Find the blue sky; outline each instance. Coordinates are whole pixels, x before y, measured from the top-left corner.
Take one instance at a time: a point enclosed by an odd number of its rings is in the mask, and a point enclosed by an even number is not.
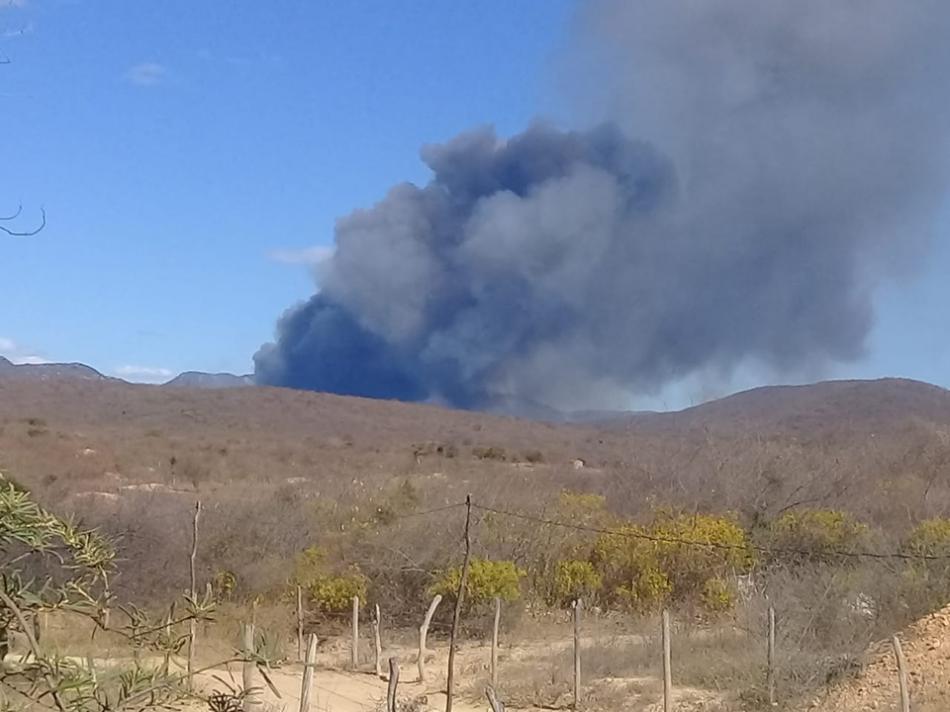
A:
[[[0,66],[1,215],[24,204],[20,225],[27,228],[45,205],[49,226],[34,239],[0,239],[0,353],[18,360],[76,360],[133,380],[161,380],[184,369],[250,372],[253,352],[272,335],[277,315],[315,289],[306,260],[312,248],[331,245],[334,218],[377,200],[398,180],[425,181],[418,148],[478,124],[493,123],[502,134],[515,132],[537,115],[570,120],[559,98],[556,60],[574,7],[570,0],[530,3],[481,0],[453,3],[442,0],[326,2],[291,0],[217,2],[98,0],[0,0],[0,55],[11,62]],[[950,251],[945,218],[935,228],[935,248],[926,262],[900,282],[889,283],[877,293],[878,317],[866,360],[815,376],[860,377],[899,375],[950,385],[950,343],[945,308]],[[698,396],[681,390],[654,405],[682,406]]]
[[[289,263],[304,248],[331,244],[334,218],[379,199],[394,181],[426,179],[417,151],[423,142],[445,139],[473,124],[493,122],[506,134],[552,106],[548,65],[566,24],[569,2],[526,3],[441,1],[324,3],[306,1],[232,2],[77,0],[0,0],[0,52],[12,62],[0,67],[0,138],[5,156],[0,178],[1,213],[22,201],[24,227],[46,206],[49,226],[36,238],[0,241],[0,273],[5,297],[0,308],[0,351],[14,357],[83,361],[107,372],[143,378],[186,369],[250,371],[252,353],[272,335],[276,317],[293,302],[310,296],[314,285],[306,265]]]

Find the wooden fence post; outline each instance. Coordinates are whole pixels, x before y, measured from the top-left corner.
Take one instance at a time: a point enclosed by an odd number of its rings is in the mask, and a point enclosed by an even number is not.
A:
[[[663,708],[664,712],[671,712],[672,708],[672,686],[671,663],[671,641],[670,618],[669,611],[664,609],[662,613],[662,641],[663,671]]]
[[[505,712],[505,708],[500,699],[498,699],[494,686],[490,685],[486,687],[486,695],[492,712]]]
[[[896,634],[892,639],[892,643],[897,663],[900,694],[901,712],[910,712],[910,699],[907,674],[906,663],[899,637]]]
[[[573,706],[576,711],[580,708],[581,688],[582,683],[581,670],[581,641],[580,628],[583,603],[581,598],[577,598],[573,603],[572,607],[573,611],[574,637],[573,647],[574,669],[574,677]]]
[[[303,610],[302,587],[297,584],[296,591],[296,625],[297,647],[297,654],[298,660],[303,660],[303,642],[304,638],[303,623]]]
[[[374,606],[373,630],[374,636],[374,652],[375,650],[374,661],[375,673],[378,678],[382,679],[382,654],[381,633],[380,628],[381,624],[380,619],[380,608],[377,602]]]
[[[354,670],[358,667],[359,663],[359,606],[360,600],[358,596],[354,596],[352,600],[352,633],[351,656],[351,665]]]
[[[768,610],[768,639],[767,662],[767,676],[768,698],[769,704],[773,706],[777,705],[775,683],[776,678],[775,659],[775,612],[774,608],[771,604]]]
[[[452,712],[454,684],[454,661],[461,614],[469,569],[471,546],[470,527],[472,506],[471,495],[466,496],[466,516],[464,532],[465,551],[454,611],[449,646],[447,669],[445,712]]]
[[[305,658],[300,700],[299,712],[310,712],[310,697],[316,657],[317,643],[317,636],[314,634],[310,634]]]
[[[436,610],[442,599],[442,595],[436,595],[431,602],[419,631],[419,651],[417,665],[418,665],[419,679],[421,683],[425,682],[426,675],[425,666],[425,658],[427,651],[427,635],[430,624]]]
[[[163,658],[163,669],[166,676],[170,668],[170,664],[171,654],[170,647],[172,643],[172,624],[175,614],[175,602],[173,601],[170,606],[163,625],[163,635],[164,637],[163,644],[167,646]]]
[[[255,666],[254,658],[255,650],[255,624],[244,624],[243,633],[243,646],[244,658],[242,674],[242,678],[244,694],[244,700],[243,704],[244,712],[251,712],[256,709]]]
[[[399,668],[395,658],[390,657],[388,662],[389,668],[389,678],[387,690],[387,712],[397,712],[397,687],[399,679]]]
[[[193,540],[189,559],[190,579],[191,588],[190,592],[193,604],[197,605],[196,558],[198,545],[199,519],[201,511],[201,501],[197,499],[193,517]],[[193,616],[189,622],[189,630],[187,660],[187,689],[190,691],[194,689],[193,678],[195,667],[197,628],[197,622]]]
[[[497,595],[494,600],[494,616],[491,646],[490,675],[490,682],[491,688],[497,687],[498,679],[498,648],[499,630],[501,607],[501,599]],[[494,694],[493,688],[491,693]]]

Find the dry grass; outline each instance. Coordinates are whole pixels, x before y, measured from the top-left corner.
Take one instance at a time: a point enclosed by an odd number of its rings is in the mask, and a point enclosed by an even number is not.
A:
[[[191,511],[195,497],[204,500],[198,579],[205,582],[224,570],[236,574],[238,588],[208,639],[207,652],[219,655],[231,649],[252,596],[263,597],[258,613],[264,630],[284,630],[281,645],[292,645],[283,596],[296,554],[317,543],[338,563],[357,563],[374,578],[370,597],[383,603],[387,628],[398,642],[411,645],[433,570],[459,562],[462,511],[400,520],[398,516],[460,501],[470,492],[481,504],[539,513],[564,488],[606,495],[611,511],[635,518],[661,504],[689,510],[734,511],[749,525],[797,502],[848,509],[881,528],[884,546],[921,518],[950,513],[950,481],[941,476],[950,457],[950,396],[890,382],[877,391],[834,388],[817,401],[813,391],[773,405],[757,397],[751,406],[732,401],[677,416],[638,418],[601,427],[559,426],[434,408],[271,389],[195,391],[115,384],[1,382],[0,387],[0,469],[11,472],[56,511],[75,514],[119,537],[122,571],[115,590],[121,599],[160,605],[186,588]],[[781,686],[786,697],[800,696],[857,665],[868,642],[897,629],[932,601],[912,599],[896,569],[854,568],[775,577],[772,598],[780,612]],[[752,707],[762,701],[764,605],[756,599],[738,612],[736,620],[703,629],[693,625],[679,631],[674,648],[677,684]],[[656,694],[655,620],[597,620],[596,639],[586,652],[585,674],[604,683],[592,689],[592,704],[610,708],[610,699]],[[505,659],[511,701],[559,703],[571,681],[570,653],[541,645]],[[529,555],[550,539],[550,532],[533,525],[503,526],[479,519],[476,523],[476,554],[517,558]],[[563,614],[516,615],[506,611],[505,630],[527,641],[567,640]],[[862,592],[881,602],[881,614],[870,619],[851,616],[847,602]],[[443,605],[431,637],[438,643],[450,610]],[[322,638],[339,632],[339,623],[314,621]],[[84,647],[64,633],[62,645],[93,654],[101,647]],[[484,632],[484,623],[472,620],[468,632]],[[476,666],[469,679],[480,680],[485,671]],[[576,471],[574,458],[582,458],[588,466]]]

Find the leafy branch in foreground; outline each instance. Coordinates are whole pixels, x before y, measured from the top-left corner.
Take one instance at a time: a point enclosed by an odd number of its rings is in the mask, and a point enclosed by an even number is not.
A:
[[[170,658],[182,649],[189,637],[178,632],[181,623],[213,620],[214,602],[209,594],[202,598],[185,597],[176,618],[173,608],[163,621],[156,621],[145,611],[131,605],[116,607],[124,619],[120,625],[110,625],[110,610],[115,604],[108,585],[115,572],[115,553],[111,542],[95,530],[49,512],[32,499],[29,493],[0,475],[0,709],[50,709],[65,712],[137,711],[157,708],[174,709],[193,696],[187,689],[188,674],[171,670]],[[136,653],[129,666],[106,666],[99,671],[91,658],[84,662],[44,649],[36,624],[42,614],[55,611],[93,621],[93,631],[120,636]],[[18,630],[27,641],[28,652],[16,658],[9,655],[10,633]],[[145,664],[136,652],[145,650],[165,656],[163,664]],[[195,675],[239,658],[194,671]]]

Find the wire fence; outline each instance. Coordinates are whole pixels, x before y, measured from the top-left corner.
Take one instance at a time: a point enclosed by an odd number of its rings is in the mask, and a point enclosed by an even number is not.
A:
[[[533,513],[486,505],[468,498],[465,502],[457,502],[392,517],[392,521],[439,515],[456,510],[465,510],[465,529],[477,537],[479,520],[473,520],[472,512],[530,523],[544,529],[553,528],[680,547],[734,551],[752,551],[769,557],[782,556],[817,557],[874,561],[950,561],[950,556],[907,551],[879,551],[855,548],[770,546],[751,543],[739,545],[707,539],[703,540],[677,536],[659,536],[631,529],[593,526],[548,517]],[[763,684],[769,705],[776,705],[776,671],[781,655],[776,655],[776,610],[769,605],[767,628],[757,632],[746,629],[732,642],[739,649],[761,649],[761,667],[764,671]],[[670,649],[676,647],[668,613],[664,610],[662,632],[657,638],[661,643],[656,654],[663,681],[663,709],[670,709],[673,692]],[[572,607],[575,629],[574,641],[568,646],[572,655],[574,703],[564,707],[577,709],[583,699],[582,650],[586,644],[582,642],[581,602],[578,598]],[[352,670],[334,669],[335,673],[347,676],[368,690],[379,693],[378,683],[370,682]],[[491,681],[497,679],[497,616],[496,631],[492,641],[491,662]],[[455,631],[453,624],[431,620],[427,626]],[[906,677],[905,661],[898,655],[901,676]],[[416,656],[420,659],[427,655],[427,650],[421,647]],[[465,585],[463,574],[458,593],[460,599]],[[895,651],[899,650],[900,640],[894,639]],[[447,673],[451,677],[451,655]],[[353,660],[358,659],[358,651],[354,651]],[[642,645],[653,645],[648,641],[641,641]],[[375,669],[383,669],[378,660]],[[338,614],[338,619],[344,619],[346,614]],[[452,696],[451,685],[447,696]]]

